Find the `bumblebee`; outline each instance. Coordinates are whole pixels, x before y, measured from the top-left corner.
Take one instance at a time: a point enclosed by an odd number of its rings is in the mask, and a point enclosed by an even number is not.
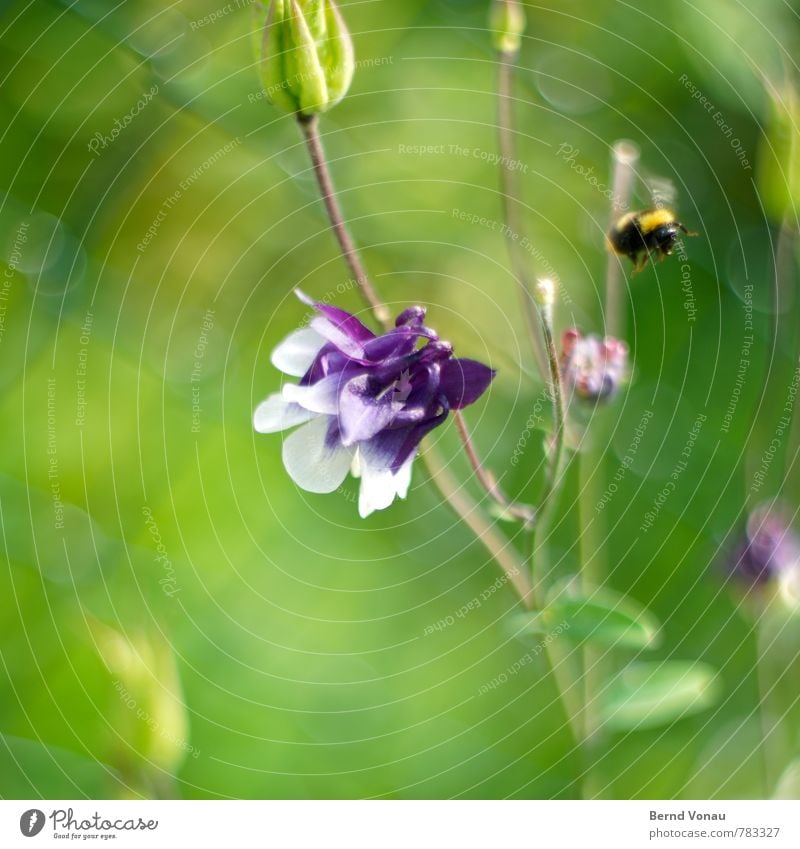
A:
[[[634,264],[634,274],[642,270],[650,258],[658,255],[662,261],[667,256],[671,255],[680,230],[688,236],[694,236],[698,234],[689,231],[677,218],[674,212],[666,207],[628,213],[617,220],[608,234],[607,243],[610,250],[618,255],[630,257]]]

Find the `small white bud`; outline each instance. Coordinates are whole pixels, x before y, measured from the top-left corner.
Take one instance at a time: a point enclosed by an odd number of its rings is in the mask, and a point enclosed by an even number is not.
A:
[[[550,278],[542,278],[537,281],[534,293],[534,297],[539,306],[549,308],[554,305],[556,298],[556,290],[555,283]]]

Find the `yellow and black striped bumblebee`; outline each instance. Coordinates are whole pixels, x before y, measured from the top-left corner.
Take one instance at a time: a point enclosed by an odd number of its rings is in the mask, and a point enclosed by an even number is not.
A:
[[[680,230],[690,237],[698,234],[689,231],[677,218],[674,212],[666,207],[628,213],[619,218],[612,227],[607,236],[607,243],[610,250],[618,255],[630,258],[634,264],[634,274],[642,270],[650,258],[659,255],[661,260],[672,254]]]

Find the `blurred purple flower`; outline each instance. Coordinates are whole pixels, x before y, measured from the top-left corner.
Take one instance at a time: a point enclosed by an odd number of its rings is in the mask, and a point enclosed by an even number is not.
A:
[[[785,510],[774,505],[762,504],[755,508],[749,515],[743,539],[739,543],[730,562],[730,570],[733,575],[749,584],[765,584],[775,578],[782,577],[798,567],[800,560],[800,540],[790,525]]]
[[[349,472],[360,479],[359,512],[362,517],[389,506],[397,495],[405,499],[410,483],[411,467],[422,438],[445,420],[450,411],[470,405],[486,391],[496,372],[474,360],[454,358],[452,346],[424,325],[425,309],[415,305],[399,315],[392,330],[376,336],[353,315],[337,307],[316,303],[298,291],[298,297],[317,311],[309,326],[291,333],[273,352],[271,361],[279,370],[301,380],[283,386],[282,392],[270,395],[254,412],[255,431],[272,434],[302,424],[283,441],[283,462],[296,485],[309,492],[326,493],[337,490]]]
[[[628,362],[628,347],[626,343],[612,337],[601,338],[595,335],[584,336],[577,328],[569,328],[562,334],[562,375],[568,391],[572,391],[585,401],[599,401],[610,400],[617,392],[627,376]]]

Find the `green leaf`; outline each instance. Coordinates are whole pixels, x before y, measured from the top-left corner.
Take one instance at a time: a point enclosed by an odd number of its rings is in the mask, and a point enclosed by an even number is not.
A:
[[[637,650],[656,647],[659,641],[659,624],[653,615],[630,598],[606,589],[591,589],[587,591],[580,589],[572,582],[552,593],[543,610],[518,618],[517,623],[522,631],[538,635],[551,633],[556,629],[573,643],[591,642],[613,647]]]
[[[662,662],[639,662],[630,664],[612,681],[601,699],[600,714],[606,727],[613,730],[625,730],[650,728],[668,724],[678,719],[706,710],[716,702],[720,693],[716,670],[706,664],[687,661],[666,661]]]

